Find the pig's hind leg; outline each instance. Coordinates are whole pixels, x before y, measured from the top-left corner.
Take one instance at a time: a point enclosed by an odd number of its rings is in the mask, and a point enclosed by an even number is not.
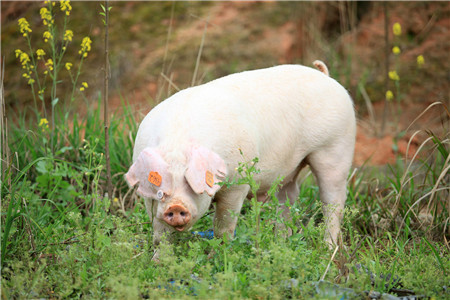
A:
[[[349,144],[342,143],[324,148],[310,154],[307,159],[312,171],[316,177],[319,186],[320,198],[323,204],[324,221],[326,226],[325,239],[328,244],[332,247],[337,244],[346,198],[346,191],[347,177],[352,163],[353,151],[347,151],[352,148],[347,145]]]

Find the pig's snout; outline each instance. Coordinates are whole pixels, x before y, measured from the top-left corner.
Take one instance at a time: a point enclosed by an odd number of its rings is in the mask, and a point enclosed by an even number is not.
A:
[[[169,225],[174,227],[175,229],[179,231],[183,231],[185,227],[186,224],[190,221],[191,217],[191,215],[189,211],[183,206],[178,204],[177,204],[170,206],[164,213],[163,218],[165,222]]]

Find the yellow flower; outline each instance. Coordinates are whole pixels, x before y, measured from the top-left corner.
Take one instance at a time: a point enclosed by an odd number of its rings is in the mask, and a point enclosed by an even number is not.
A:
[[[25,38],[28,34],[28,32],[32,32],[32,31],[29,24],[25,18],[20,18],[18,21],[18,23],[20,31],[23,35]]]
[[[48,59],[46,63],[45,64],[45,65],[51,72],[53,69],[53,63],[52,59]]]
[[[392,50],[392,52],[396,55],[400,54],[401,52],[400,48],[396,46],[394,46]]]
[[[71,42],[73,37],[73,31],[71,30],[66,30],[65,34],[64,35],[64,41],[68,41]]]
[[[31,78],[28,80],[28,84],[31,85],[35,82],[35,80]]]
[[[425,63],[425,61],[423,55],[419,55],[417,58],[417,63],[419,68],[423,66]]]
[[[45,7],[44,7],[40,9],[40,11],[41,19],[43,20],[43,24],[46,25],[48,25],[48,23],[53,23],[51,12]]]
[[[388,74],[390,79],[394,81],[398,81],[400,80],[399,76],[395,70],[393,71],[389,71],[389,73]]]
[[[88,89],[88,84],[86,82],[82,82],[81,86],[82,85],[80,88],[80,91],[84,91],[87,87]]]
[[[47,42],[48,42],[48,39],[52,39],[53,38],[52,34],[48,31],[46,31],[43,33],[44,41]]]
[[[70,70],[73,65],[72,63],[68,62],[65,64],[65,68],[68,70]]]
[[[43,55],[44,56],[46,54],[44,50],[43,49],[39,49],[36,51],[37,59],[41,59]]]
[[[385,96],[388,101],[391,101],[394,97],[394,95],[392,91],[390,90],[387,91]]]
[[[61,0],[60,3],[60,5],[61,11],[65,11],[67,16],[69,16],[72,9],[71,4],[70,6],[70,1],[68,0],[67,1]]]
[[[81,44],[81,49],[78,53],[83,55],[83,57],[87,57],[87,53],[91,50],[91,44],[92,42],[90,38],[88,37],[84,37]]]
[[[393,28],[393,32],[395,36],[400,36],[402,32],[401,26],[400,23],[396,22],[395,24],[394,22]]]
[[[45,118],[41,118],[39,123],[39,127],[43,130],[47,129],[48,127],[48,120]]]
[[[21,63],[23,68],[27,68],[27,65],[30,61],[29,55],[26,53],[18,49],[16,51],[16,57],[18,57]]]

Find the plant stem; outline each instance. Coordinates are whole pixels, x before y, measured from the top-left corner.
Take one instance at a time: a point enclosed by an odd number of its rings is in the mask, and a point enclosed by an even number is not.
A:
[[[112,199],[112,192],[111,171],[110,164],[109,141],[109,129],[108,106],[108,98],[109,76],[109,49],[108,45],[109,37],[108,27],[109,17],[109,9],[108,4],[110,3],[106,0],[105,3],[105,55],[104,83],[104,118],[105,140],[105,153],[106,167],[107,189],[109,199]]]
[[[387,2],[383,2],[384,12],[384,20],[385,48],[385,92],[388,91],[389,87],[389,57],[390,53],[389,44],[389,36],[388,38],[389,31],[388,26],[389,28],[389,20]],[[383,137],[388,110],[388,101],[385,96],[384,105],[384,109],[381,127],[380,134]]]

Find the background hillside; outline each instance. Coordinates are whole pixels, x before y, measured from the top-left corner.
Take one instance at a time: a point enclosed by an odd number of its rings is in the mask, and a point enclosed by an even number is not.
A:
[[[428,105],[437,100],[449,104],[450,54],[450,2],[400,2],[386,3],[389,19],[389,67],[400,75],[400,86],[393,101],[388,105],[387,129],[381,134],[385,94],[385,65],[384,4],[379,2],[191,2],[178,2],[112,2],[110,25],[110,48],[111,68],[110,99],[113,111],[120,113],[122,100],[128,102],[140,116],[145,115],[151,107],[179,89],[198,84],[235,72],[288,63],[310,65],[317,58],[328,64],[331,75],[347,88],[355,101],[360,122],[355,164],[360,165],[370,157],[373,164],[380,164],[394,161],[393,142],[399,143],[397,150],[404,154],[409,135],[397,137]],[[2,35],[1,39],[2,59],[5,63],[5,99],[9,115],[22,110],[32,103],[29,87],[21,76],[20,65],[14,54],[14,49],[26,49],[27,44],[18,31],[17,20],[26,16],[35,32],[43,32],[44,28],[37,13],[44,3],[1,1]],[[78,101],[77,110],[82,114],[97,104],[98,91],[102,89],[104,36],[99,2],[74,2],[69,26],[74,32],[73,49],[68,53],[67,61],[76,60],[78,48],[84,36],[89,35],[93,41],[93,50],[83,69],[82,79],[90,84],[84,101]],[[440,130],[442,121],[449,121],[439,114],[442,109],[433,109],[411,127]],[[61,72],[63,80],[58,87],[69,93],[68,75]],[[393,36],[392,25],[397,22],[402,25],[401,36]],[[416,58],[422,54],[426,61],[422,68],[418,68]],[[390,50],[397,45],[402,52],[395,56]],[[43,41],[33,41],[36,45],[45,46]],[[388,88],[394,90],[394,84],[391,80]],[[198,57],[198,71],[194,77]]]

